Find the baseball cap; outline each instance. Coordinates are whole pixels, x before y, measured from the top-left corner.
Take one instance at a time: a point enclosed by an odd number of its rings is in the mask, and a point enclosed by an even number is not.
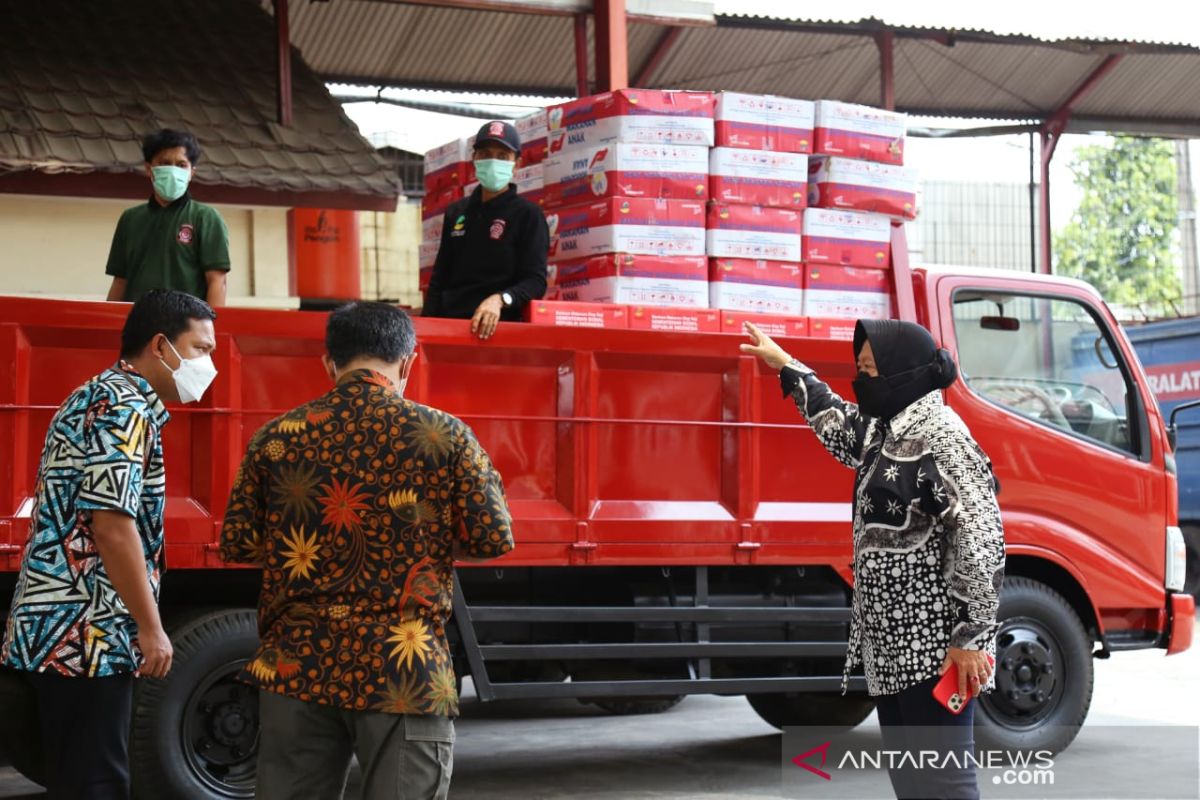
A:
[[[516,153],[520,152],[521,146],[519,134],[512,124],[501,121],[491,121],[486,123],[480,128],[475,140],[476,148],[486,141],[492,141],[501,144]]]

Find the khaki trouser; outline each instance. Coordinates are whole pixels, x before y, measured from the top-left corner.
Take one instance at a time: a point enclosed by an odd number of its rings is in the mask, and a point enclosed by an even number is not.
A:
[[[447,799],[453,763],[454,721],[444,716],[403,715],[368,711],[353,711],[322,704],[305,702],[260,690],[260,729],[256,797],[260,800],[341,800],[353,754],[357,756],[363,777],[362,800],[443,800]]]

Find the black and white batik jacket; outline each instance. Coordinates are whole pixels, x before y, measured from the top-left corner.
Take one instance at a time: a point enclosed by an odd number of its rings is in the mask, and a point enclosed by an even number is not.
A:
[[[824,447],[840,462],[856,470],[853,523],[854,585],[848,654],[843,679],[843,693],[850,673],[861,663],[870,695],[893,694],[936,675],[949,647],[985,650],[994,657],[998,595],[1004,572],[1005,547],[991,464],[956,413],[945,405],[937,390],[912,403],[888,423],[859,414],[858,407],[841,399],[805,365],[794,360],[781,374],[782,382]]]

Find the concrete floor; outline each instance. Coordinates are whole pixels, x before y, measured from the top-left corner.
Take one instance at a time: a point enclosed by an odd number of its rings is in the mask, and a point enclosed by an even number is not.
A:
[[[456,800],[564,800],[569,797],[602,800],[711,800],[781,797],[781,736],[756,716],[742,697],[691,697],[669,712],[655,716],[614,717],[574,701],[480,703],[467,692],[458,729],[452,797]],[[1088,726],[1139,724],[1200,725],[1200,646],[1168,659],[1158,650],[1123,653],[1096,663],[1096,683]],[[1122,766],[1120,746],[1087,750],[1088,761],[1111,773],[1112,797],[1120,797],[1123,785],[1133,793],[1147,778]],[[7,768],[0,771],[0,798],[42,798],[46,795]],[[879,729],[872,715],[855,733],[873,740]],[[358,800],[352,786],[347,800]]]

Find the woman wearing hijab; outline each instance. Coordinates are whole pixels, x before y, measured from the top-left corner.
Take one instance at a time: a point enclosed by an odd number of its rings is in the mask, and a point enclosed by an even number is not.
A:
[[[925,735],[920,747],[961,753],[973,750],[973,702],[956,716],[932,696],[934,686],[952,663],[957,669],[961,698],[992,689],[998,593],[1003,578],[1004,540],[991,465],[957,414],[943,403],[941,392],[957,379],[957,369],[949,352],[938,348],[929,332],[915,323],[892,320],[861,320],[856,325],[853,342],[858,376],[852,383],[857,405],[843,400],[805,366],[752,324],[745,324],[751,342],[740,347],[779,371],[784,395],[791,396],[822,444],[841,463],[856,470],[853,519],[854,585],[848,653],[843,682],[860,663],[876,705],[886,748],[917,752],[914,733]],[[888,770],[897,798],[979,798],[973,762],[960,769]]]

